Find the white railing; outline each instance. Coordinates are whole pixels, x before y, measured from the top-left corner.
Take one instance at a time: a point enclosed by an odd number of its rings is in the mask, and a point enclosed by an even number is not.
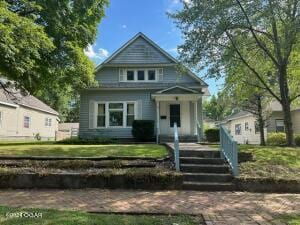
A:
[[[180,167],[179,162],[180,164],[179,157],[179,139],[178,132],[177,123],[174,123],[174,158],[176,171],[180,171]]]
[[[201,130],[201,126],[199,122],[197,121],[196,127],[197,125],[196,130],[197,128],[197,142],[200,142],[202,137],[201,136],[201,132],[202,134]]]
[[[238,158],[238,153],[237,142],[233,140],[233,139],[225,127],[221,126],[220,127],[220,146],[221,156],[227,160],[232,170],[234,176],[238,176],[239,175]]]

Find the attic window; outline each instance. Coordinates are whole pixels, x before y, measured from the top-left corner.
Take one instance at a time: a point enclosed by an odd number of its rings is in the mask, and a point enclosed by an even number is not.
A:
[[[130,81],[134,81],[134,70],[127,70],[127,80]]]
[[[150,69],[144,68],[141,68],[137,69],[120,69],[119,75],[120,73],[119,80],[121,82],[151,82],[162,81],[163,79],[163,70],[162,68],[158,69]]]

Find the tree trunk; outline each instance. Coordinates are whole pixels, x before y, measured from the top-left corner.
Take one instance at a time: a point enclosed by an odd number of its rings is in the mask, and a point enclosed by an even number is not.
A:
[[[265,137],[264,130],[265,122],[263,118],[263,115],[261,102],[261,98],[260,95],[257,99],[257,105],[258,115],[258,119],[260,134],[260,144],[261,146],[265,146],[266,145],[265,141]]]
[[[279,83],[280,87],[281,103],[284,116],[284,123],[285,127],[286,141],[288,146],[293,146],[294,144],[294,137],[292,125],[291,114],[291,104],[289,96],[289,89],[287,81],[287,71],[286,66],[282,66],[282,68],[278,71]]]

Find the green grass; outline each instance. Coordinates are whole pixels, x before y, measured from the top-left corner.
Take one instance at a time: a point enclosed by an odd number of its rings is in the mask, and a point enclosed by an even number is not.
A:
[[[11,143],[0,143],[0,155],[28,156],[57,156],[90,157],[113,156],[128,156],[151,157],[155,157],[160,158],[168,155],[166,147],[161,145],[151,144],[134,144],[130,145],[122,144],[100,145],[70,145],[50,143],[46,143],[44,142],[40,144],[36,142],[32,143],[27,143],[21,142],[15,143],[9,142]]]
[[[283,215],[285,216],[280,216],[279,219],[283,222],[284,222],[289,225],[300,225],[300,215]]]
[[[253,154],[253,161],[244,162],[240,164],[241,176],[244,177],[269,178],[275,179],[300,180],[300,148],[285,147],[265,146],[241,145],[240,144],[239,149],[240,152],[245,152]]]
[[[53,225],[107,225],[172,225],[176,224],[181,225],[197,225],[201,224],[200,218],[189,216],[182,215],[176,216],[138,215],[127,215],[105,214],[92,214],[80,212],[72,211],[44,210],[46,209],[25,209],[4,207],[0,207],[0,225],[14,225],[18,224],[27,225],[38,225],[42,224]],[[6,216],[7,213],[20,212],[25,212],[42,213],[42,218],[11,218]]]

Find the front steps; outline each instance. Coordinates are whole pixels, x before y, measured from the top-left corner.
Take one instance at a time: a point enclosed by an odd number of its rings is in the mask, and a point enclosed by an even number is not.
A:
[[[183,174],[184,180],[183,185],[183,189],[188,190],[211,191],[231,191],[235,190],[235,186],[233,182],[233,176],[231,172],[230,168],[228,164],[225,160],[221,158],[219,150],[212,150],[209,146],[205,146],[194,143],[180,143],[180,170]],[[173,144],[167,144],[173,149]]]

